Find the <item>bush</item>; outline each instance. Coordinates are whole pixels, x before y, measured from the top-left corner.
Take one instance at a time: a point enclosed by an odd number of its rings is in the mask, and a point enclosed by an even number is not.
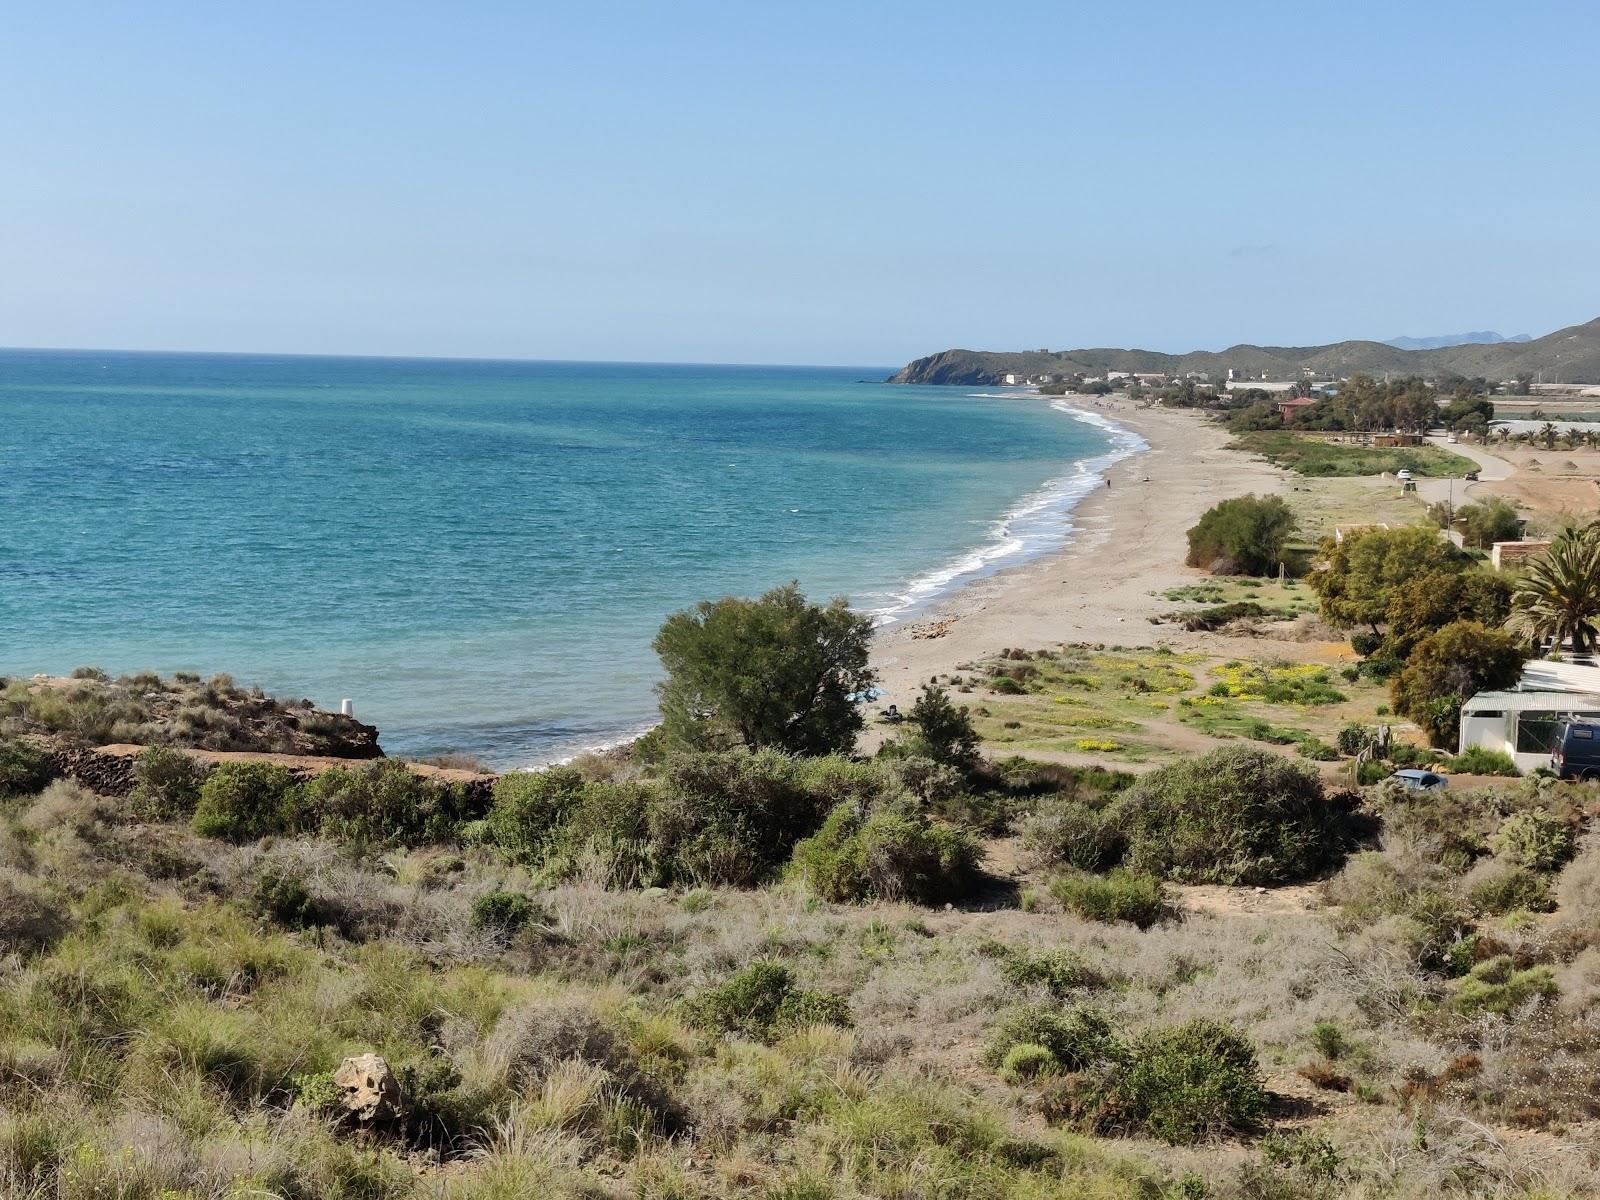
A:
[[[1349,805],[1327,801],[1320,779],[1312,769],[1265,750],[1248,747],[1225,747],[1195,758],[1181,760],[1143,776],[1116,802],[1109,813],[1128,844],[1123,865],[1155,876],[1183,881],[1231,884],[1274,884],[1304,879],[1342,860],[1348,839]]]
[[[1374,746],[1377,740],[1374,732],[1370,727],[1357,723],[1348,723],[1341,728],[1336,736],[1336,746],[1341,754],[1353,757]]]
[[[554,767],[538,772],[513,771],[501,776],[493,784],[493,802],[485,825],[486,839],[513,860],[526,865],[537,866],[543,862],[552,835],[584,790],[587,782],[579,772],[569,767]]]
[[[262,873],[257,879],[251,895],[251,908],[260,915],[287,928],[309,928],[323,923],[322,914],[304,881],[296,874],[269,870]]]
[[[850,1025],[849,1010],[846,1000],[824,993],[795,987],[789,968],[777,963],[762,961],[739,970],[721,984],[705,989],[685,1002],[686,1016],[692,1024],[725,1033],[734,1033],[758,1040],[770,1040],[784,1031],[812,1024]]]
[[[1149,1135],[1171,1143],[1186,1143],[1255,1125],[1267,1110],[1269,1096],[1261,1080],[1254,1049],[1247,1039],[1214,1021],[1195,1020],[1179,1026],[1150,1030],[1129,1046],[1126,1066],[1117,1076],[1100,1111],[1101,1125]]]
[[[963,897],[974,880],[979,854],[977,844],[969,833],[931,821],[912,804],[891,802],[864,816],[858,805],[842,804],[835,808],[816,835],[798,844],[793,859],[797,872],[819,896],[837,902],[877,900],[938,903]]]
[[[1503,776],[1516,776],[1520,774],[1509,754],[1502,751],[1491,750],[1481,746],[1471,746],[1448,760],[1449,769],[1455,773]]]
[[[1554,905],[1550,902],[1548,879],[1523,866],[1504,864],[1483,874],[1468,888],[1468,898],[1477,910],[1488,915],[1501,915],[1519,910],[1536,911],[1549,911]]]
[[[520,893],[498,891],[481,896],[473,903],[471,911],[471,923],[474,929],[497,934],[513,934],[526,927],[533,919],[539,908],[528,896]]]
[[[225,762],[211,771],[201,786],[192,821],[192,828],[199,835],[242,841],[291,830],[298,826],[300,789],[292,772],[283,765],[260,761]]]
[[[0,740],[0,798],[33,795],[43,790],[57,775],[54,760],[47,752],[30,742],[20,739]]]
[[[1053,1073],[1059,1069],[1059,1065],[1049,1049],[1035,1043],[1024,1043],[1011,1047],[997,1071],[1001,1079],[1013,1085]]]
[[[1561,868],[1572,856],[1576,847],[1572,830],[1557,817],[1543,809],[1529,809],[1514,814],[1505,819],[1489,840],[1490,847],[1499,856],[1533,871],[1548,872]]]
[[[208,769],[180,749],[153,745],[141,751],[135,759],[133,770],[134,786],[130,794],[130,805],[137,816],[150,821],[169,821],[191,817],[199,800],[200,790]]]
[[[1237,574],[1264,575],[1275,571],[1282,560],[1285,542],[1296,526],[1296,520],[1291,509],[1280,497],[1247,495],[1222,501],[1205,512],[1197,525],[1189,530],[1187,564],[1196,567],[1209,567],[1220,558],[1230,560]]]
[[[1296,744],[1297,751],[1301,756],[1314,761],[1336,761],[1340,756],[1337,747],[1310,736],[1300,739]]]
[[[1116,863],[1124,853],[1124,842],[1114,824],[1104,819],[1104,811],[1071,796],[1047,797],[1023,823],[1021,834],[1024,851],[1033,864],[1048,867],[1068,866],[1085,871],[1100,871]]]
[[[1058,949],[1034,952],[1023,949],[1008,949],[1001,968],[1002,976],[1008,984],[1019,987],[1041,987],[1057,998],[1064,998],[1077,989],[1099,986],[1104,980],[1099,972],[1090,967],[1081,955],[1070,949]]]
[[[1424,729],[1433,745],[1454,748],[1457,742],[1460,710],[1465,700],[1478,692],[1510,688],[1520,678],[1525,657],[1522,644],[1500,630],[1492,630],[1472,621],[1457,621],[1425,637],[1416,645],[1402,670],[1389,682],[1394,708]]]
[[[1556,995],[1557,989],[1551,966],[1539,965],[1519,970],[1510,955],[1500,955],[1479,963],[1457,984],[1452,1006],[1467,1014],[1490,1013],[1504,1015],[1532,1000],[1544,999]]]
[[[66,932],[68,923],[65,911],[49,899],[32,879],[8,867],[0,866],[0,947],[7,951],[36,951],[48,947]]]
[[[1161,880],[1150,874],[1118,867],[1104,877],[1080,872],[1053,881],[1050,893],[1069,910],[1087,919],[1104,922],[1129,922],[1143,929],[1158,922],[1172,911]]]
[[[979,762],[978,739],[966,707],[953,704],[944,689],[933,684],[926,684],[907,716],[916,730],[913,745],[915,752],[964,772],[972,770]]]
[[[1064,1071],[1081,1071],[1102,1062],[1120,1057],[1121,1049],[1108,1018],[1096,1008],[1077,1006],[1064,1011],[1050,1006],[1025,1006],[1007,1015],[992,1033],[985,1055],[986,1065],[999,1069],[1015,1048],[1024,1045],[1042,1047],[1050,1057],[1052,1065]]]
[[[472,814],[465,812],[462,788],[426,779],[397,759],[381,759],[352,769],[336,768],[321,773],[301,788],[302,819],[309,827],[319,827],[324,836],[374,846],[415,846],[452,840],[460,823]]]

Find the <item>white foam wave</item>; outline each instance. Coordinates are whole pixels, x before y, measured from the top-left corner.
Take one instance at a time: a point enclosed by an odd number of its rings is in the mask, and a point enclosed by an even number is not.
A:
[[[1069,473],[1049,482],[1023,498],[991,525],[985,543],[932,570],[914,578],[885,604],[867,611],[879,625],[891,624],[921,610],[959,588],[1002,569],[1034,559],[1067,544],[1076,528],[1070,517],[1081,499],[1103,483],[1106,471],[1116,463],[1149,448],[1139,435],[1098,413],[1076,407],[1059,397],[1050,401],[1051,407],[1071,418],[1104,430],[1111,436],[1112,447],[1100,455],[1074,462]]]

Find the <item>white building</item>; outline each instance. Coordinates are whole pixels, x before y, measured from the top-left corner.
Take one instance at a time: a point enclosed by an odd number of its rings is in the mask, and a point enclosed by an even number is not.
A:
[[[1462,706],[1458,730],[1460,747],[1479,746],[1510,755],[1519,770],[1526,772],[1550,765],[1551,740],[1558,720],[1583,718],[1600,721],[1600,667],[1590,662],[1563,662],[1538,660],[1527,663],[1515,690],[1479,692]]]

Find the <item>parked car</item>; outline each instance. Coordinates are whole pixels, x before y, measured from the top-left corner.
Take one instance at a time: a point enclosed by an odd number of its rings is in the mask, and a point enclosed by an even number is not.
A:
[[[1407,469],[1402,468],[1396,472],[1396,477],[1402,481],[1409,481],[1412,477],[1412,473]]]
[[[1388,777],[1409,789],[1418,790],[1431,790],[1448,787],[1448,783],[1445,777],[1430,771],[1417,768],[1404,768],[1394,772]]]
[[[1470,482],[1477,482],[1479,479],[1479,475],[1478,471],[1474,470],[1466,473],[1464,477],[1465,481]]]
[[[1551,768],[1560,778],[1593,780],[1600,779],[1600,723],[1586,721],[1568,720],[1557,723],[1552,741],[1551,756]]]

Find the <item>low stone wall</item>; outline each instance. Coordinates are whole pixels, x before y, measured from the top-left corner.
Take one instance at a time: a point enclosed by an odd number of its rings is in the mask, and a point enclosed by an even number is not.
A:
[[[92,748],[57,748],[52,755],[57,771],[62,775],[78,782],[93,792],[105,796],[119,798],[128,796],[134,787],[133,757]]]

